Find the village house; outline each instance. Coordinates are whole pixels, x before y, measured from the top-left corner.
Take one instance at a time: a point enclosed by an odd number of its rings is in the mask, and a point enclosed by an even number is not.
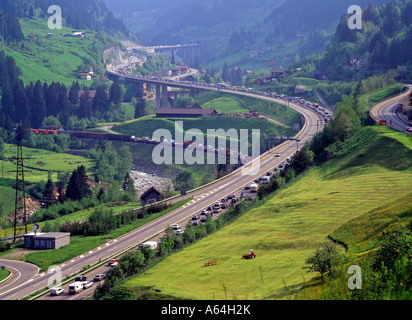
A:
[[[149,205],[160,201],[164,198],[162,193],[154,187],[152,187],[149,189],[144,193],[140,196],[141,204],[142,205]]]
[[[292,73],[291,70],[287,69],[280,68],[278,69],[273,69],[271,73],[272,78],[279,79],[284,79],[286,76],[291,74]]]
[[[80,73],[79,77],[81,78],[79,79],[90,80],[91,80],[92,77],[91,77],[90,73]]]

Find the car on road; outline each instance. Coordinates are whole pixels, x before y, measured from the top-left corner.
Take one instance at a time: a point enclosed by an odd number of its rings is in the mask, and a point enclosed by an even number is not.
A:
[[[202,216],[206,215],[206,211],[204,210],[202,210],[201,213]]]
[[[102,281],[105,277],[105,275],[103,274],[97,274],[96,276],[95,274],[94,281],[96,282],[98,281]]]
[[[280,153],[276,153],[275,157],[276,155],[276,157],[280,157]]]
[[[274,169],[275,172],[278,172],[279,170],[278,166],[277,168],[276,166]]]
[[[250,185],[246,185],[244,189],[246,190],[250,190]]]
[[[193,215],[192,220],[198,220],[199,218],[199,216],[197,215]]]
[[[117,259],[110,259],[108,263],[109,266],[114,265],[115,265],[120,261]],[[81,280],[83,281],[87,280],[85,279],[86,280]]]
[[[63,293],[64,293],[64,289],[59,287],[60,288],[54,288],[50,291],[50,295],[55,296],[57,296]]]
[[[236,196],[232,194],[230,194],[230,196],[229,194],[227,198],[230,199],[232,199]]]
[[[180,224],[175,224],[171,227],[175,230],[181,229],[179,228],[181,227]]]
[[[86,281],[87,279],[87,277],[82,275],[81,276],[77,276],[75,279],[75,281]]]
[[[178,235],[185,233],[184,232],[184,230],[178,230],[175,232],[177,236]]]
[[[222,203],[221,205],[221,209],[225,209],[229,206],[225,203]]]
[[[213,206],[208,206],[207,209],[207,211],[213,211]]]
[[[90,288],[93,284],[93,282],[91,281],[87,281],[83,282],[83,289],[85,289]]]
[[[266,175],[267,176],[271,176],[272,173],[271,172],[267,172]]]

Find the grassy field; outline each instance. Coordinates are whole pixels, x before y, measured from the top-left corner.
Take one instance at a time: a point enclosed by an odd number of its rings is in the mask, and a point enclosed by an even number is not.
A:
[[[186,132],[193,128],[200,129],[206,138],[208,128],[209,129],[223,129],[226,131],[233,128],[237,130],[244,129],[248,129],[250,134],[253,129],[260,129],[261,133],[265,133],[268,135],[278,136],[284,134],[289,135],[293,133],[291,129],[278,126],[272,122],[255,119],[251,119],[228,117],[206,117],[201,119],[169,119],[155,118],[145,119],[123,125],[119,125],[114,128],[115,131],[124,134],[130,134],[139,137],[147,136],[151,138],[157,129],[165,129],[170,131],[173,139],[176,135],[175,124],[176,121],[183,121],[183,132]],[[177,132],[182,132],[179,127]],[[248,141],[251,142],[251,137]]]
[[[64,153],[57,153],[44,150],[23,147],[23,157],[32,159],[24,160],[25,170],[24,176],[26,185],[26,192],[34,184],[43,181],[47,181],[49,171],[52,171],[52,178],[55,183],[57,180],[57,173],[59,170],[63,172],[71,172],[81,165],[85,166],[88,174],[92,173],[94,169],[94,160],[89,159]],[[16,178],[15,169],[16,171],[16,161],[12,159],[16,154],[17,149],[15,145],[5,144],[5,160],[2,161],[2,175],[0,181],[0,203],[2,207],[3,216],[14,209],[14,205],[15,191],[12,187]]]
[[[313,168],[287,188],[280,191],[261,205],[242,216],[236,221],[215,234],[178,253],[171,256],[143,274],[126,282],[125,287],[133,291],[155,286],[163,294],[191,299],[292,299],[299,288],[317,274],[306,272],[302,269],[305,265],[304,261],[315,249],[317,244],[327,241],[327,237],[346,224],[386,205],[393,204],[395,200],[404,201],[410,194],[410,183],[412,176],[412,141],[403,134],[389,130],[380,132],[376,126],[364,129],[345,146],[345,150],[350,152],[347,156],[340,156],[319,167]],[[242,260],[241,256],[253,247],[258,257],[254,260]],[[204,268],[203,263],[211,259],[219,261],[216,267]],[[364,222],[364,228],[357,233],[366,232],[368,224]]]
[[[300,124],[300,114],[288,107],[285,111],[285,106],[275,103],[261,100],[244,96],[225,93],[220,93],[211,91],[202,94],[197,97],[196,98],[199,104],[204,108],[214,108],[220,113],[247,113],[252,110],[256,111],[265,116],[283,123],[288,126],[293,126],[294,123],[299,122]]]
[[[79,81],[80,84],[86,84],[90,85],[91,81],[83,80],[79,79],[78,70],[82,65],[95,64],[100,63],[100,58],[96,62],[96,53],[100,52],[102,44],[96,40],[90,31],[85,34],[91,38],[82,40],[80,38],[68,37],[63,37],[64,33],[72,35],[73,29],[65,27],[61,29],[56,29],[52,30],[48,29],[47,20],[43,19],[34,20],[25,18],[20,20],[22,31],[27,40],[27,44],[23,47],[16,48],[8,47],[5,48],[5,53],[12,56],[15,60],[22,72],[22,79],[25,84],[39,80],[43,82],[60,82],[68,86],[74,81]],[[37,39],[28,39],[27,37],[30,33],[37,34]],[[50,39],[44,38],[49,32],[54,36]]]
[[[154,220],[175,210],[192,199],[185,199],[174,204],[167,209],[159,213],[153,214],[146,218],[138,220],[128,225],[125,225],[115,230],[110,235],[94,236],[85,237],[83,236],[72,236],[70,239],[70,245],[54,250],[43,251],[31,253],[25,256],[25,261],[33,263],[40,267],[43,270],[47,270],[50,266],[62,263],[75,257],[83,253],[91,250],[105,243],[110,239],[115,239]]]
[[[23,156],[31,159],[24,160],[24,164],[27,169],[25,173],[25,181],[34,183],[42,180],[47,181],[48,173],[51,169],[53,173],[52,177],[54,181],[57,181],[57,173],[59,170],[63,172],[71,172],[79,166],[84,164],[89,174],[93,171],[94,165],[94,160],[89,159],[64,153],[58,153],[47,151],[46,150],[23,147]],[[9,171],[17,170],[15,161],[9,161],[5,160],[3,163],[4,179],[15,179],[15,173]],[[15,145],[6,144],[6,150],[5,157],[9,159],[16,156],[16,151],[17,149]]]

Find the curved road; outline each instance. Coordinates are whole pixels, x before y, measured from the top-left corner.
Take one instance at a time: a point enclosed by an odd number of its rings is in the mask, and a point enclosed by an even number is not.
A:
[[[3,296],[6,296],[13,300],[14,294],[8,292],[15,292],[17,288],[21,285],[26,283],[38,274],[39,268],[32,264],[24,262],[14,260],[10,260],[0,259],[0,266],[5,266],[11,273],[11,277],[6,281],[0,284],[0,299],[3,300]]]
[[[63,278],[72,275],[81,271],[83,267],[88,265],[92,266],[128,250],[160,233],[169,226],[187,220],[195,213],[199,212],[225,196],[243,189],[245,185],[249,184],[257,177],[264,175],[292,155],[307,142],[311,140],[318,130],[319,120],[323,123],[323,119],[319,114],[308,108],[298,104],[290,103],[289,107],[301,113],[305,119],[305,125],[296,137],[300,142],[289,140],[269,151],[225,177],[206,186],[188,193],[193,199],[182,207],[123,236],[58,266],[50,272],[44,273],[34,276],[31,280],[0,295],[0,300],[14,300],[24,298],[30,294],[46,287],[51,279],[55,278],[57,272]],[[284,101],[269,97],[244,92],[224,90],[225,91],[283,104]],[[258,162],[257,170],[252,166]],[[274,153],[280,153],[280,157],[276,157]]]
[[[380,120],[386,120],[389,126],[401,132],[405,132],[409,124],[401,119],[397,114],[398,106],[405,97],[409,96],[412,87],[408,86],[408,90],[400,94],[379,103],[371,108],[370,115],[378,124]]]

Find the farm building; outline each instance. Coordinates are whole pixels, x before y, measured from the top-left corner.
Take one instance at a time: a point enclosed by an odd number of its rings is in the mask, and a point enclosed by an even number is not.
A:
[[[213,109],[197,109],[192,108],[188,109],[161,109],[156,112],[156,116],[160,118],[199,118],[203,116],[214,116],[219,115],[217,111]]]
[[[141,204],[144,205],[152,204],[160,201],[163,200],[163,194],[158,190],[154,187],[149,188],[144,194],[142,194],[140,198],[141,200]]]
[[[32,232],[24,235],[24,247],[28,248],[41,249],[56,249],[70,244],[70,233],[52,232],[48,233]]]

